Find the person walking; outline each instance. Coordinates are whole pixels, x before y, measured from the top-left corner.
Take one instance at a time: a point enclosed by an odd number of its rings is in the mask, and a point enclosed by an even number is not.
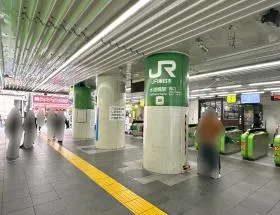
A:
[[[38,111],[37,116],[37,124],[39,132],[40,132],[42,127],[44,126],[45,122],[45,114],[43,110],[42,109]]]
[[[23,144],[19,147],[22,148],[27,149],[31,149],[33,146],[34,142],[36,138],[36,124],[34,112],[31,110],[30,109],[27,113],[26,117],[23,124],[24,133],[24,137]]]
[[[55,129],[56,119],[56,115],[54,111],[55,110],[49,110],[47,117],[47,135],[48,141],[50,141],[54,139],[55,137]]]
[[[62,144],[64,138],[65,126],[66,125],[68,129],[68,125],[67,120],[65,116],[63,111],[59,111],[57,114],[56,130],[55,131],[57,140],[59,144]]]
[[[14,160],[18,158],[19,156],[19,148],[22,136],[23,131],[22,126],[22,120],[18,110],[14,107],[9,113],[5,124],[5,134],[9,140],[7,149],[6,156],[8,160]]]
[[[224,127],[219,120],[215,111],[213,108],[209,107],[203,114],[199,122],[196,134],[199,145],[198,150],[198,174],[212,177],[213,178],[220,178],[220,168],[221,170],[220,158],[218,148],[218,141],[219,137],[224,131]]]

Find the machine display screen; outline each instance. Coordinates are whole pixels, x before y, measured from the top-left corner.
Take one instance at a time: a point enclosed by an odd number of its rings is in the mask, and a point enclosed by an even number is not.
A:
[[[260,94],[241,94],[241,103],[244,104],[259,103],[260,103]]]

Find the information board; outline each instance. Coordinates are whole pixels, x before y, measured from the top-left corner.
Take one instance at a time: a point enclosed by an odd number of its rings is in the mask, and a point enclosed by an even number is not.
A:
[[[109,120],[114,121],[126,120],[125,119],[125,107],[117,106],[113,106],[109,108]]]
[[[241,94],[241,104],[245,104],[256,103],[260,103],[260,95],[258,94]]]

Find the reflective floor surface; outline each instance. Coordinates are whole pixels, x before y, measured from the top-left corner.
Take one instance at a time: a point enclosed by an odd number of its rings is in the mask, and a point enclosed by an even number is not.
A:
[[[167,213],[176,215],[187,214],[235,214],[258,215],[263,214],[280,215],[280,168],[223,156],[222,161],[222,178],[214,180],[197,176],[196,171],[196,152],[192,150],[189,153],[189,158],[192,169],[187,173],[178,175],[159,175],[143,170],[141,162],[142,156],[142,139],[126,136],[127,148],[116,151],[96,150],[93,141],[72,141],[71,136],[71,130],[68,130],[65,135],[64,147],[99,169],[124,186]],[[104,214],[113,215],[133,213],[99,186],[46,143],[46,139],[43,133],[39,135],[33,149],[29,151],[20,150],[20,159],[14,162],[8,162],[5,157],[5,138],[1,130],[0,152],[1,214],[26,215],[42,214],[51,215],[62,214],[83,215]]]

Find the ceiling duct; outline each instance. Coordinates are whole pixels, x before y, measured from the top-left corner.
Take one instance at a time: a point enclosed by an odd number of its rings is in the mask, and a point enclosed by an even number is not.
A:
[[[271,25],[275,25],[275,26],[279,27],[280,23],[280,12],[277,10],[273,8],[270,9],[270,10],[263,15],[261,21],[262,23],[266,23]]]

